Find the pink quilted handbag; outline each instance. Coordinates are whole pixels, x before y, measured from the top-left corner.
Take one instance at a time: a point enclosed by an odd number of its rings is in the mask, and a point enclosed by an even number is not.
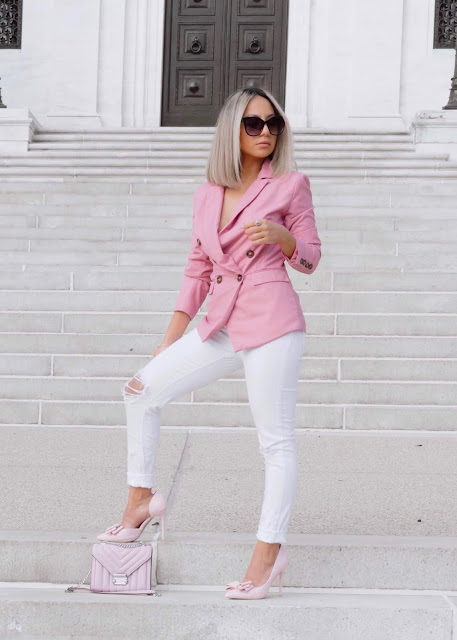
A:
[[[94,544],[92,548],[92,555],[91,568],[88,574],[79,585],[67,587],[66,592],[72,592],[76,590],[90,591],[98,593],[136,594],[160,596],[151,586],[152,556],[152,545],[141,542],[135,543],[125,543],[103,542]],[[91,573],[90,587],[86,588],[81,586]]]

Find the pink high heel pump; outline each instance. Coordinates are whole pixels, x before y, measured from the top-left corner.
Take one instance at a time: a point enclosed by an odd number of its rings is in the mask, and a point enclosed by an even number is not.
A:
[[[125,528],[120,524],[113,525],[107,528],[105,532],[97,536],[97,539],[110,542],[131,542],[136,540],[140,537],[148,523],[156,516],[160,516],[161,520],[161,526],[162,540],[164,540],[164,520],[167,508],[167,501],[163,493],[156,489],[149,503],[149,512],[150,516],[137,528]]]
[[[288,563],[288,557],[284,546],[280,544],[279,550],[268,580],[263,584],[255,587],[250,580],[244,582],[234,581],[226,585],[226,590],[225,597],[236,599],[260,599],[266,596],[273,582],[278,575],[280,576],[279,587],[279,595],[282,595],[283,572]]]

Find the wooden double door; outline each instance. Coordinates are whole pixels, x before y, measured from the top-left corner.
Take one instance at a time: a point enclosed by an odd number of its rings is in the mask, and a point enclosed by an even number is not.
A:
[[[166,0],[165,11],[161,126],[214,126],[220,109],[228,95],[236,89],[254,86],[265,88],[271,91],[284,109],[286,67],[288,7],[288,0]]]

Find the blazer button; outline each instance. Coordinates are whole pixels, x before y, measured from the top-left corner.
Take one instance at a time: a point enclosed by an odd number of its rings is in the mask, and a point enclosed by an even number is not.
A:
[[[222,280],[222,277],[223,276],[219,275],[217,277],[217,281],[219,284]]]
[[[313,266],[313,265],[311,262],[309,265],[310,270],[312,268]]]
[[[197,244],[200,245],[201,245],[201,243],[200,239],[197,238]]]
[[[254,251],[251,249],[249,249],[246,253],[247,256],[251,258],[252,257],[254,256]]]
[[[239,282],[240,281],[242,280],[242,274],[238,274],[237,278]]]

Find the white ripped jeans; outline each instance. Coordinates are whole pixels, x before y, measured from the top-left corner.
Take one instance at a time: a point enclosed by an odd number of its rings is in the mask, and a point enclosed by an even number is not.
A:
[[[299,330],[289,332],[260,346],[234,351],[226,326],[203,342],[195,328],[167,347],[133,376],[142,383],[137,390],[128,383],[122,388],[127,420],[128,465],[127,484],[136,487],[154,487],[155,463],[160,434],[160,409],[173,399],[223,377],[244,366],[248,397],[259,440],[259,451],[264,456],[265,470],[265,486],[261,516],[257,531],[257,539],[271,543],[286,543],[288,525],[297,487],[298,476],[295,425],[297,386],[301,361],[304,354],[306,333]]]

